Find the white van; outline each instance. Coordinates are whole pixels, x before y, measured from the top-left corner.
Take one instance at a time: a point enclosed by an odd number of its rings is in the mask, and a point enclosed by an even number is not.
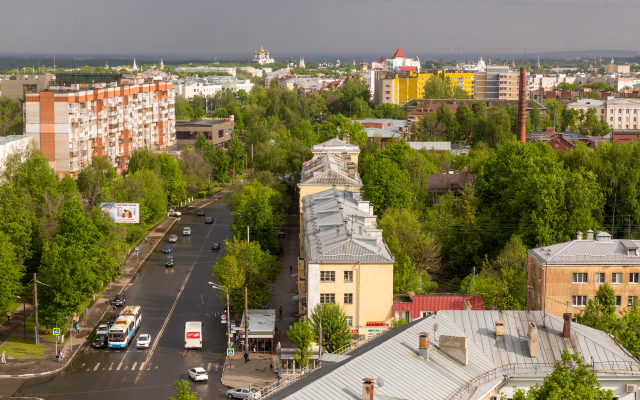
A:
[[[202,349],[202,322],[198,321],[192,321],[190,322],[186,322],[185,327],[185,349],[195,348],[198,349]]]

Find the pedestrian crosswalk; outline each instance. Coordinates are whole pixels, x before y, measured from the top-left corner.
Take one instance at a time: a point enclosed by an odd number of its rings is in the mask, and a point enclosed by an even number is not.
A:
[[[116,363],[103,364],[98,362],[94,365],[88,365],[84,363],[79,367],[86,372],[92,372],[108,370],[109,371],[147,371],[159,369],[159,364],[155,364],[151,362],[134,362],[131,364],[124,364],[124,361],[116,365]],[[206,370],[209,372],[218,372],[221,367],[221,363],[206,363]]]

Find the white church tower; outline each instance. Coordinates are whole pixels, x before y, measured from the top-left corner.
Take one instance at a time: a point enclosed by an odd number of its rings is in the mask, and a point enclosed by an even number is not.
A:
[[[305,69],[305,62],[303,57],[300,57],[299,66],[299,68],[304,69]]]

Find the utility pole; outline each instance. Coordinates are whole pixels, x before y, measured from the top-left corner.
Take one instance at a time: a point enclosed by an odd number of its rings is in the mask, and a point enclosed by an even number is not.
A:
[[[321,358],[322,354],[322,328],[320,323],[319,325],[319,359]]]
[[[253,143],[251,147],[252,153],[252,175],[256,174],[255,173],[254,160],[254,158]]]
[[[245,330],[244,336],[245,352],[249,353],[248,340],[248,325],[249,321],[248,308],[248,303],[247,288],[245,285],[244,289],[245,295],[245,321],[244,332]]]
[[[250,229],[248,225],[247,227],[247,241],[249,244],[250,240],[249,242],[250,236]]]
[[[39,331],[38,312],[38,308],[37,287],[37,280],[36,273],[34,273],[34,299],[35,321],[35,335],[36,345],[40,344],[39,337]]]
[[[473,283],[475,279],[476,268],[474,264],[472,272],[472,276],[471,283]]]
[[[628,215],[628,237],[626,237],[630,240],[631,239],[630,234],[630,215]]]

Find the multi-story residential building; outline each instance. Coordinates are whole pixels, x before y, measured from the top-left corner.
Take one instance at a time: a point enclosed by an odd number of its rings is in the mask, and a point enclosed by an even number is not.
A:
[[[628,98],[610,98],[606,100],[598,100],[584,99],[567,104],[567,108],[581,110],[585,111],[590,108],[595,108],[598,116],[600,120],[604,120],[609,124],[610,128],[617,130],[630,130],[639,129],[640,125],[638,120],[640,111],[640,99]]]
[[[234,128],[234,119],[232,115],[231,118],[220,118],[204,120],[180,121],[175,121],[175,128],[176,144],[180,147],[187,145],[193,145],[201,132],[213,145],[221,147],[232,138],[231,134]]]
[[[599,82],[603,82],[611,86],[616,90],[620,90],[627,86],[632,87],[640,82],[636,77],[623,77],[618,74],[607,74],[600,76],[586,74],[582,73],[583,74],[576,74],[576,78],[575,83],[579,87],[585,84],[587,84]]]
[[[175,143],[175,118],[173,86],[171,82],[158,81],[146,82],[125,85],[111,84],[104,84],[100,87],[87,88],[74,85],[67,87],[50,87],[45,90],[27,93],[24,108],[24,132],[33,138],[44,156],[48,159],[52,168],[60,175],[70,174],[75,176],[84,167],[90,165],[93,156],[106,156],[119,172],[124,171],[134,150],[143,148],[162,149]]]
[[[387,329],[392,316],[393,292],[393,271],[394,259],[384,241],[381,230],[377,228],[377,218],[373,211],[373,205],[362,199],[359,191],[332,189],[305,196],[302,200],[303,231],[301,239],[303,243],[302,254],[304,266],[304,273],[299,280],[300,312],[309,315],[317,304],[338,302],[343,308],[352,334],[368,336]]]
[[[176,95],[186,99],[191,99],[195,96],[208,97],[213,97],[217,93],[224,90],[228,90],[234,92],[241,90],[245,90],[246,92],[250,92],[254,84],[249,80],[240,80],[230,77],[209,76],[211,77],[178,79],[173,82]]]
[[[46,73],[44,74],[17,74],[15,80],[11,79],[2,79],[0,85],[0,92],[3,97],[8,97],[15,101],[20,100],[24,98],[25,91],[42,90],[54,83],[55,77],[52,73]]]
[[[369,140],[376,138],[380,139],[382,149],[391,140],[405,139],[410,142],[411,138],[411,123],[406,120],[382,119],[367,119],[358,121],[364,128]]]
[[[568,76],[564,74],[551,75],[551,76],[539,74],[532,74],[527,77],[527,90],[532,91],[537,90],[541,88],[551,88],[555,87],[561,83],[574,84],[576,80],[576,76]]]
[[[565,313],[577,314],[583,310],[589,300],[593,300],[599,287],[606,282],[615,290],[615,304],[619,312],[634,303],[640,295],[640,241],[617,239],[612,239],[611,235],[605,232],[595,232],[588,230],[585,240],[581,232],[577,233],[576,240],[532,249],[528,251],[528,283],[529,291],[527,301],[529,310],[542,310],[553,315],[561,316]]]
[[[236,68],[232,67],[223,67],[201,66],[196,67],[176,67],[176,72],[189,72],[193,73],[202,72],[220,72],[228,74],[232,76],[232,77],[236,77]]]
[[[628,74],[631,72],[629,63],[627,64],[615,63],[614,59],[612,57],[610,64],[605,65],[605,73],[612,74]]]
[[[410,70],[405,72],[399,72],[375,71],[374,84],[374,102],[376,105],[383,104],[392,104],[401,105],[413,99],[425,97],[425,85],[433,75],[444,73],[445,77],[450,78],[452,84],[462,89],[471,97],[473,93],[474,72],[458,70],[446,72],[439,71],[418,73]]]
[[[475,72],[474,79],[474,89],[473,91],[475,99],[492,99],[505,100],[518,99],[519,88],[518,83],[519,72],[511,71],[509,66],[495,66],[489,65],[485,71],[481,71]]]

